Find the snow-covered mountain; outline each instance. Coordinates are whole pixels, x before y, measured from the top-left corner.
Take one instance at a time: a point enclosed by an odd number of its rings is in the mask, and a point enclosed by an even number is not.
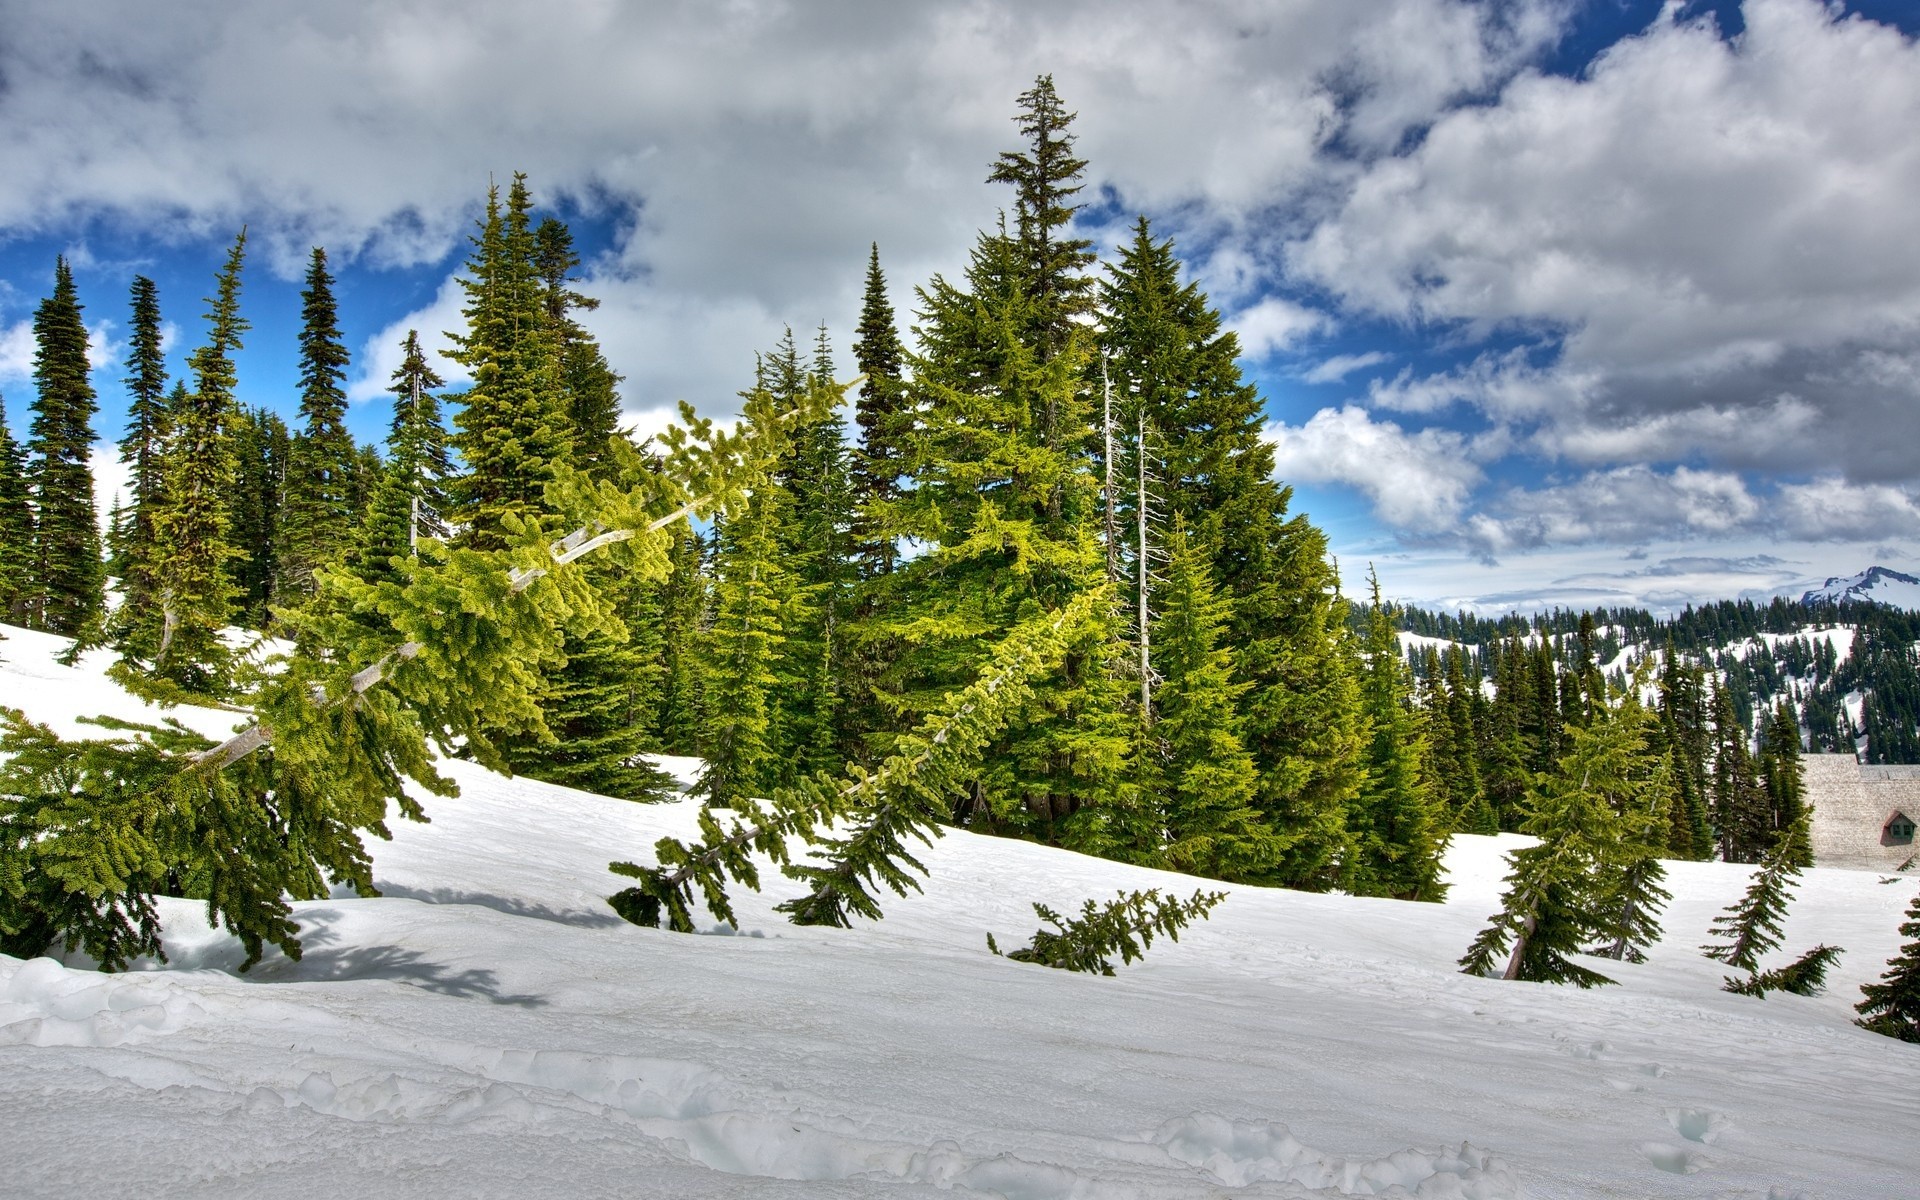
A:
[[[925,892],[886,901],[886,920],[846,930],[789,926],[773,906],[800,887],[763,865],[768,893],[737,895],[741,936],[682,936],[624,924],[606,908],[609,857],[648,858],[656,838],[694,834],[698,805],[628,803],[450,762],[460,796],[425,799],[432,824],[394,821],[394,840],[372,845],[380,898],[339,897],[295,905],[306,953],[237,974],[238,944],[205,924],[201,904],[161,898],[169,962],[102,977],[80,960],[0,958],[0,1193],[10,1197],[620,1196],[763,1200],[968,1197],[1164,1200],[1372,1197],[1491,1200],[1634,1196],[1873,1200],[1912,1195],[1920,1172],[1920,1049],[1854,1028],[1850,1006],[1897,948],[1899,918],[1920,880],[1815,868],[1804,876],[1771,967],[1820,941],[1846,947],[1824,996],[1747,998],[1719,990],[1725,967],[1698,954],[1712,918],[1742,893],[1751,867],[1672,862],[1664,937],[1645,964],[1592,960],[1620,985],[1591,990],[1463,977],[1454,962],[1497,906],[1506,856],[1526,838],[1458,836],[1447,854],[1448,902],[1421,904],[1234,886],[1215,916],[1108,979],[994,958],[983,935],[1017,946],[1036,925],[1030,900],[1066,910],[1124,887],[1193,891],[1197,881],[1007,839],[952,832],[925,850]],[[61,667],[58,639],[9,629],[0,649],[0,698],[73,735],[83,713],[152,716],[98,673],[104,654]],[[175,710],[210,735],[232,727],[233,713]]]
[[[1920,579],[1877,565],[1851,577],[1831,577],[1820,587],[1806,591],[1800,600],[1807,604],[1837,604],[1843,602],[1872,602],[1912,611],[1920,611]]]

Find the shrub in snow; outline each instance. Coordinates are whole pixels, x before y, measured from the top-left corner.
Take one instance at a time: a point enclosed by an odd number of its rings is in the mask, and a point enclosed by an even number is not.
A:
[[[1062,969],[1111,976],[1115,974],[1111,958],[1118,954],[1125,964],[1141,958],[1158,932],[1177,942],[1179,930],[1195,919],[1205,919],[1227,894],[1198,892],[1184,902],[1175,897],[1162,897],[1157,889],[1118,893],[1116,899],[1098,907],[1092,898],[1084,902],[1079,919],[1067,919],[1041,903],[1032,904],[1037,915],[1054,929],[1037,929],[1028,946],[1009,952],[1005,957]],[[989,949],[997,955],[1001,953],[991,933],[987,937]]]

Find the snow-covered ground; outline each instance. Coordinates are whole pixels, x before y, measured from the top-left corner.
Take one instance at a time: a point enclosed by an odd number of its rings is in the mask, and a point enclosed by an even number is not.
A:
[[[188,902],[166,902],[170,964],[117,976],[0,956],[0,1193],[9,1196],[480,1196],[1181,1198],[1298,1196],[1902,1198],[1920,1195],[1920,1050],[1852,1027],[1850,1005],[1895,949],[1899,916],[1920,882],[1831,869],[1808,872],[1786,930],[1792,952],[1823,941],[1847,947],[1827,996],[1748,999],[1717,990],[1724,968],[1696,953],[1711,918],[1745,885],[1745,867],[1673,863],[1666,939],[1646,966],[1604,964],[1622,986],[1590,991],[1464,978],[1453,963],[1496,904],[1507,837],[1455,839],[1448,904],[1422,905],[1237,887],[1210,920],[1111,979],[1076,975],[991,957],[984,934],[1017,946],[1035,925],[1029,900],[1061,907],[1143,885],[1192,891],[1195,881],[1014,842],[952,832],[929,851],[926,893],[889,903],[887,920],[848,931],[792,928],[771,910],[793,885],[740,897],[741,936],[685,936],[627,926],[605,907],[610,857],[647,858],[656,837],[692,832],[691,806],[629,804],[450,763],[463,795],[428,801],[431,825],[401,823],[374,855],[383,897],[300,904],[306,955],[232,973],[242,954]],[[0,652],[0,701],[52,719],[94,710],[136,715],[98,676],[49,661],[49,640],[8,631]],[[205,713],[190,723],[225,729],[229,716]]]

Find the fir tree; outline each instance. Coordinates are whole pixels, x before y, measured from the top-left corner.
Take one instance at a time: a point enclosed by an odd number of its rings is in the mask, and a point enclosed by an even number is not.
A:
[[[555,375],[563,394],[573,464],[591,474],[604,473],[608,464],[608,442],[617,433],[620,410],[618,387],[622,377],[612,370],[595,338],[570,314],[598,309],[599,301],[572,289],[571,273],[580,263],[569,228],[555,217],[544,218],[534,232],[534,261],[542,286],[542,305],[556,354]]]
[[[1757,972],[1761,957],[1780,946],[1787,905],[1799,877],[1807,833],[1804,820],[1788,830],[1756,871],[1741,899],[1713,921],[1711,933],[1722,940],[1702,947],[1704,955],[1750,973]]]
[[[345,428],[345,373],[350,360],[339,329],[333,284],[324,249],[313,248],[303,290],[300,344],[301,429],[290,445],[286,470],[285,505],[276,527],[277,573],[291,595],[310,594],[315,590],[314,571],[337,560],[352,542],[354,522],[362,515],[351,505],[356,469],[354,441]]]
[[[1757,779],[1749,744],[1750,728],[1738,715],[1729,688],[1716,685],[1712,693],[1713,739],[1712,813],[1722,861],[1748,863],[1761,861],[1773,841],[1769,829],[1768,799],[1762,783]]]
[[[165,474],[165,502],[156,514],[155,584],[160,630],[152,640],[151,673],[192,691],[218,690],[225,676],[228,655],[218,633],[232,616],[233,592],[227,564],[240,553],[231,544],[228,497],[233,488],[236,469],[230,427],[235,418],[233,358],[249,325],[238,311],[246,235],[243,228],[218,275],[214,297],[210,299],[208,341],[190,356],[188,365],[195,382],[192,392],[177,388],[171,403],[172,429]],[[144,655],[146,639],[137,638],[127,643],[132,655]]]
[[[132,284],[126,384],[131,398],[125,432],[120,444],[120,461],[130,468],[127,524],[121,550],[120,585],[123,610],[137,611],[149,608],[155,599],[153,555],[155,515],[164,503],[165,454],[171,431],[160,310],[154,281],[137,275]]]
[[[451,335],[458,349],[450,356],[466,368],[473,382],[455,419],[454,443],[467,470],[449,486],[455,505],[448,518],[462,529],[458,541],[475,549],[495,549],[507,544],[508,519],[523,520],[544,510],[544,490],[556,463],[568,454],[567,418],[555,380],[556,357],[534,257],[535,247],[530,222],[531,199],[523,175],[516,174],[503,211],[496,188],[491,188],[465,280],[467,332]]]
[[[36,347],[34,373],[37,389],[27,445],[27,474],[34,509],[29,616],[34,627],[69,636],[77,635],[100,617],[105,577],[89,461],[93,440],[91,419],[98,407],[89,377],[88,338],[68,262],[61,256],[56,264],[54,293],[37,308],[33,324]]]
[[[445,485],[452,472],[446,431],[434,391],[445,383],[428,363],[415,330],[409,330],[403,346],[403,361],[391,377],[390,389],[395,397],[387,444],[388,458],[367,512],[355,558],[360,573],[370,578],[398,578],[390,561],[414,556],[422,539],[445,539],[449,532],[442,514],[448,506]]]
[[[1043,364],[1064,351],[1071,338],[1074,318],[1093,310],[1093,279],[1082,272],[1095,260],[1090,240],[1065,236],[1065,229],[1082,206],[1071,199],[1080,192],[1086,162],[1073,156],[1074,137],[1068,130],[1076,114],[1066,111],[1056,92],[1050,75],[1043,75],[1017,99],[1022,112],[1015,120],[1027,142],[1026,150],[1001,153],[987,181],[1009,183],[1017,190],[1015,203],[1017,260],[1021,289],[1031,302],[1023,311],[1020,336]],[[1071,425],[1060,424],[1061,412],[1047,411],[1035,415],[1048,421],[1041,434],[1050,441]]]
[[[1213,587],[1204,549],[1189,539],[1184,522],[1176,519],[1168,537],[1167,578],[1161,589],[1152,645],[1154,670],[1160,680],[1152,710],[1144,714],[1148,750],[1143,782],[1148,802],[1158,806],[1166,832],[1164,863],[1182,872],[1232,880],[1261,878],[1271,869],[1280,847],[1253,804],[1258,782],[1253,760],[1239,740],[1236,701],[1248,685],[1232,682],[1230,657],[1223,643],[1229,608]]]
[[[1629,713],[1602,717],[1567,730],[1568,746],[1552,774],[1540,780],[1524,830],[1541,838],[1539,843],[1514,852],[1502,908],[1460,961],[1464,973],[1540,982],[1571,983],[1584,988],[1614,981],[1570,959],[1595,937],[1636,939],[1635,914],[1623,910],[1619,869],[1648,857],[1637,851],[1622,815],[1647,808],[1643,724]]]
[[[32,513],[23,452],[6,427],[4,404],[0,404],[0,621],[23,624],[31,578]]]
[[[729,808],[748,798],[768,795],[775,771],[768,696],[779,681],[772,668],[784,638],[779,597],[786,584],[773,527],[773,488],[756,487],[749,503],[722,527],[716,560],[715,615],[709,633],[705,685],[706,763],[694,790],[709,807]]]
[[[868,506],[898,498],[913,417],[903,377],[904,355],[875,242],[871,247],[860,318],[853,347],[857,369],[863,377],[856,406],[856,420],[861,432],[861,446],[853,458],[852,471],[857,517],[857,540],[862,576],[871,577],[892,571],[897,551],[893,541],[877,533]]]
[[[1897,955],[1889,961],[1880,981],[1862,985],[1863,1000],[1856,1005],[1856,1011],[1862,1014],[1857,1023],[1871,1031],[1912,1043],[1920,1043],[1920,895],[1907,908],[1899,933],[1908,940]]]
[[[292,454],[292,438],[283,419],[264,408],[239,410],[232,419],[229,436],[235,470],[228,520],[229,535],[236,547],[251,547],[251,552],[238,553],[229,560],[230,578],[239,610],[237,618],[253,629],[266,630],[271,620],[270,606],[281,602],[291,588],[278,549],[283,545],[281,523],[287,504],[287,475]]]
[[[708,581],[701,568],[706,546],[700,534],[682,524],[673,531],[668,555],[669,565],[660,600],[660,653],[662,692],[656,718],[655,741],[666,754],[695,755],[703,751],[704,680],[706,662],[701,653],[708,602]]]
[[[1350,813],[1351,848],[1344,866],[1346,889],[1354,894],[1437,901],[1444,897],[1445,885],[1439,882],[1445,839],[1437,828],[1440,803],[1430,791],[1420,762],[1426,751],[1423,716],[1412,709],[1409,683],[1389,607],[1382,602],[1377,574],[1369,572],[1371,599],[1360,679],[1361,700],[1370,734],[1364,759],[1366,775]]]
[[[1801,756],[1801,737],[1799,720],[1790,702],[1782,698],[1764,730],[1762,752],[1759,766],[1760,784],[1767,798],[1768,809],[1766,822],[1771,841],[1776,841],[1801,819],[1806,810],[1804,772]],[[1813,866],[1810,843],[1802,843],[1807,856],[1800,866]]]
[[[1102,321],[1098,342],[1124,429],[1146,425],[1157,432],[1158,497],[1167,514],[1185,519],[1195,540],[1211,550],[1213,578],[1233,604],[1230,636],[1236,680],[1249,685],[1240,702],[1244,737],[1260,774],[1259,808],[1288,847],[1266,881],[1321,888],[1333,886],[1346,840],[1346,810],[1359,784],[1362,739],[1350,657],[1343,653],[1337,582],[1322,533],[1300,517],[1287,517],[1292,492],[1273,481],[1273,449],[1263,436],[1265,416],[1258,393],[1239,374],[1237,339],[1195,284],[1181,284],[1171,241],[1156,240],[1143,219],[1100,288]]]

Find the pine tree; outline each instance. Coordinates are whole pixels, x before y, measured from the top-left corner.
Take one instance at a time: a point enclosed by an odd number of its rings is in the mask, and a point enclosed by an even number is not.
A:
[[[24,622],[31,577],[32,513],[23,452],[6,427],[4,404],[0,404],[0,619],[8,623]]]
[[[216,691],[222,686],[229,657],[218,633],[232,616],[233,592],[227,564],[240,553],[231,544],[228,499],[236,471],[230,427],[235,418],[233,356],[249,326],[238,310],[246,234],[242,229],[218,277],[208,313],[208,341],[188,358],[194,390],[177,389],[169,406],[173,421],[165,473],[165,499],[155,518],[155,584],[161,628],[152,640],[150,669],[155,676],[194,691]],[[146,638],[127,643],[133,656],[144,655]]]
[[[905,466],[906,444],[912,433],[913,414],[903,377],[904,355],[875,242],[870,253],[860,319],[853,348],[858,371],[864,377],[856,404],[856,420],[861,432],[861,448],[853,455],[852,472],[857,519],[856,539],[862,575],[869,578],[892,571],[897,552],[894,542],[878,533],[868,506],[897,499]]]
[[[1346,839],[1346,810],[1359,784],[1362,740],[1350,657],[1343,652],[1337,582],[1322,533],[1300,517],[1288,518],[1291,492],[1274,481],[1272,448],[1264,437],[1265,414],[1258,393],[1239,374],[1237,339],[1195,284],[1182,284],[1171,240],[1155,240],[1144,218],[1101,286],[1099,348],[1123,430],[1144,425],[1156,431],[1157,496],[1167,516],[1184,518],[1195,540],[1210,549],[1213,577],[1232,603],[1231,645],[1236,679],[1249,685],[1240,703],[1246,742],[1261,779],[1259,807],[1289,847],[1266,881],[1321,888],[1334,886]],[[1122,439],[1120,453],[1138,453]]]
[[[301,430],[290,443],[286,474],[284,510],[275,528],[277,572],[289,596],[310,595],[315,590],[314,571],[341,558],[352,542],[354,522],[362,515],[351,505],[356,466],[354,441],[343,424],[347,405],[344,383],[350,357],[342,339],[325,250],[313,248],[303,290],[300,344]]]
[[[1807,831],[1803,820],[1790,828],[1764,860],[1740,900],[1713,921],[1711,933],[1722,940],[1702,947],[1704,955],[1750,973],[1757,972],[1761,957],[1780,946],[1787,905],[1800,873]]]
[[[571,273],[581,262],[574,249],[571,231],[558,218],[544,218],[534,231],[534,261],[542,286],[542,305],[555,350],[555,375],[563,395],[573,465],[592,474],[604,473],[609,463],[608,441],[619,431],[620,399],[617,389],[622,377],[613,371],[595,338],[570,314],[599,308],[599,301],[572,289]]]
[[[1236,702],[1248,685],[1232,682],[1230,656],[1224,645],[1230,606],[1214,589],[1204,549],[1189,538],[1184,521],[1175,518],[1167,538],[1167,579],[1157,593],[1159,607],[1152,640],[1153,668],[1159,680],[1152,709],[1145,715],[1148,751],[1143,784],[1165,827],[1164,864],[1186,873],[1231,880],[1258,879],[1270,871],[1281,847],[1253,804],[1258,782],[1254,763],[1239,739]]]
[[[354,557],[357,569],[364,577],[398,579],[390,560],[414,556],[422,539],[445,539],[449,532],[442,514],[447,509],[446,482],[452,474],[447,435],[434,391],[445,383],[428,363],[415,330],[409,330],[403,345],[403,361],[391,377],[390,389],[395,397],[387,444],[388,458],[368,510]]]
[[[1642,723],[1630,714],[1596,715],[1588,726],[1567,729],[1568,747],[1551,775],[1543,777],[1533,795],[1532,813],[1522,828],[1542,840],[1513,854],[1502,908],[1460,961],[1464,973],[1541,982],[1572,983],[1584,988],[1614,981],[1570,959],[1596,938],[1634,938],[1635,914],[1623,910],[1619,869],[1647,857],[1636,848],[1623,814],[1646,809],[1646,758]]]
[[[554,464],[568,455],[567,417],[555,378],[556,355],[544,305],[544,289],[536,270],[534,237],[530,225],[531,200],[522,174],[516,174],[503,211],[496,188],[489,188],[487,206],[462,285],[466,298],[467,332],[451,335],[458,349],[450,356],[466,368],[473,382],[455,419],[454,443],[467,470],[449,486],[455,505],[448,519],[461,528],[457,541],[474,549],[495,549],[507,544],[509,518],[521,521],[545,510],[544,490]]]
[[[1760,784],[1766,795],[1768,809],[1766,823],[1771,842],[1775,842],[1806,813],[1804,771],[1801,755],[1801,737],[1799,720],[1790,702],[1782,698],[1764,730],[1762,752],[1759,766]],[[1812,866],[1811,844],[1802,843],[1807,856],[1800,866]]]
[[[1015,120],[1027,142],[1026,150],[1001,153],[987,181],[1009,183],[1016,188],[1015,215],[1018,256],[1015,263],[1022,291],[1031,303],[1023,308],[1020,338],[1043,364],[1065,351],[1073,335],[1074,319],[1093,310],[1093,279],[1082,272],[1095,260],[1090,239],[1065,237],[1065,229],[1082,206],[1072,201],[1088,163],[1073,156],[1074,137],[1068,130],[1076,115],[1064,109],[1049,75],[1043,75],[1017,99],[1022,112]],[[1075,427],[1059,411],[1045,410],[1034,415],[1043,422],[1042,437],[1054,444]]]
[[[1748,863],[1761,861],[1773,841],[1769,829],[1768,799],[1762,783],[1757,779],[1749,744],[1750,730],[1738,715],[1728,687],[1715,685],[1712,696],[1713,738],[1712,814],[1722,861]]]
[[[780,595],[787,585],[773,530],[773,488],[757,487],[747,505],[721,527],[716,558],[715,612],[708,639],[704,677],[705,765],[694,790],[710,808],[731,808],[744,799],[767,796],[775,775],[769,695],[779,681],[772,668],[782,643]]]
[[[1920,1043],[1920,895],[1906,909],[1905,922],[1899,928],[1899,933],[1908,940],[1897,955],[1889,961],[1880,981],[1862,985],[1863,1000],[1855,1007],[1861,1016],[1856,1023],[1870,1030],[1911,1043]]]
[[[89,376],[88,337],[69,266],[64,256],[57,258],[54,293],[36,309],[33,326],[37,349],[33,368],[37,389],[27,445],[27,474],[34,510],[29,616],[34,627],[68,636],[78,635],[101,615],[105,577],[89,461],[93,440],[91,419],[98,408]]]
[[[1345,888],[1353,894],[1436,901],[1443,898],[1446,886],[1439,881],[1445,837],[1437,829],[1441,803],[1428,789],[1421,762],[1426,750],[1423,716],[1411,707],[1410,687],[1389,607],[1382,600],[1377,574],[1369,570],[1371,598],[1360,678],[1361,702],[1370,735],[1363,761],[1367,773],[1350,812],[1350,852],[1343,866]]]
[[[286,509],[288,472],[293,440],[283,419],[264,408],[241,408],[231,420],[229,437],[235,470],[229,507],[228,532],[235,546],[252,548],[250,553],[239,553],[229,560],[229,573],[239,611],[236,617],[250,628],[266,630],[272,619],[271,608],[293,591],[278,550],[282,547],[281,522]]]
[[[656,719],[655,741],[665,753],[683,755],[697,755],[704,747],[703,731],[705,660],[701,654],[708,603],[708,580],[701,568],[706,546],[700,534],[683,524],[674,529],[668,553],[669,569],[662,586],[660,605],[660,655],[662,691]]]
[[[155,516],[164,503],[165,452],[172,432],[157,287],[150,278],[136,276],[132,284],[126,384],[131,397],[125,433],[120,443],[120,461],[131,468],[128,481],[130,494],[126,502],[129,512],[121,553],[120,586],[122,615],[151,608],[154,601],[154,570]],[[116,619],[115,641],[119,643],[124,622]]]

